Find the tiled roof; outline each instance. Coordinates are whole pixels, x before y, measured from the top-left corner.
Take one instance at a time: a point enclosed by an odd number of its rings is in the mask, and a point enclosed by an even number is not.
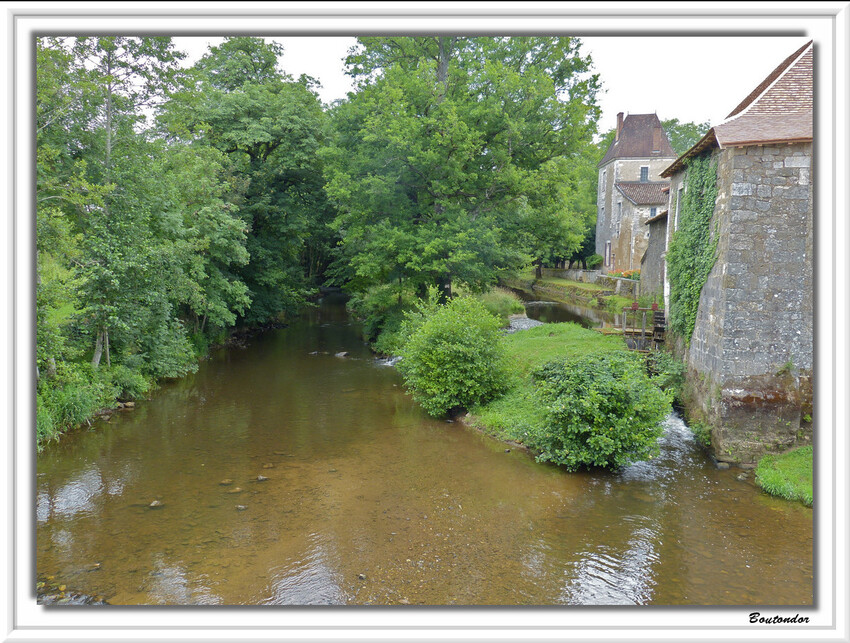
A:
[[[630,114],[623,120],[623,126],[618,139],[612,142],[603,158],[599,163],[600,167],[617,158],[675,158],[676,155],[669,143],[667,136],[656,114]]]
[[[669,210],[665,210],[657,215],[646,220],[645,223],[647,225],[663,219],[667,218]]]
[[[809,42],[787,58],[752,91],[726,118],[728,119],[736,115],[745,109],[773,83],[777,80],[782,73],[812,44]]]
[[[726,121],[715,126],[697,143],[660,174],[664,177],[668,177],[682,169],[686,160],[709,148],[766,144],[782,142],[803,142],[813,140],[813,47],[810,41],[782,63],[730,114]]]
[[[669,182],[618,182],[614,185],[624,196],[637,205],[651,205],[666,204],[668,199],[668,194],[662,188],[669,186]]]

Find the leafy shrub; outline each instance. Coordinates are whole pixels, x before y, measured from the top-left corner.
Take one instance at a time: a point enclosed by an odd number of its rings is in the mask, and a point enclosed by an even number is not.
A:
[[[109,370],[104,367],[97,369],[93,368],[90,363],[57,362],[56,377],[40,384],[38,394],[41,398],[41,404],[51,417],[53,428],[56,433],[81,424],[90,418],[101,409],[113,406],[119,390],[112,382]],[[47,422],[46,418],[42,418],[42,422]]]
[[[427,301],[414,312],[408,315],[402,330],[405,340],[400,353],[403,358],[397,366],[414,397],[430,415],[436,416],[444,414],[458,407],[467,407],[490,400],[505,389],[508,381],[508,367],[499,331],[500,325],[499,319],[489,313],[481,302],[471,297],[451,299],[446,305],[437,305],[432,301]]]
[[[597,254],[593,254],[586,259],[586,265],[588,269],[595,269],[602,265],[604,259],[601,255]]]
[[[151,388],[151,383],[140,373],[131,369],[124,365],[117,365],[112,368],[110,375],[112,382],[118,391],[118,397],[125,400],[141,398]]]
[[[711,445],[711,431],[710,427],[703,423],[698,421],[693,421],[688,424],[689,431],[690,430],[697,441],[702,445],[708,449]]]
[[[362,332],[365,340],[374,343],[383,332],[389,334],[385,340],[386,348],[390,348],[395,340],[390,340],[390,336],[398,331],[404,318],[404,312],[411,307],[409,293],[403,293],[400,303],[398,287],[390,283],[373,287],[363,292],[353,293],[346,305],[348,312],[362,323]],[[389,351],[381,350],[381,352],[393,352]]]
[[[666,351],[656,351],[647,356],[647,366],[653,382],[662,390],[669,391],[674,402],[680,403],[682,390],[685,382],[685,367],[683,362]]]
[[[558,463],[570,470],[593,466],[617,469],[630,463],[650,458],[658,452],[657,441],[663,430],[661,423],[670,410],[670,396],[658,388],[650,379],[640,360],[626,353],[607,353],[559,362],[551,362],[537,369],[533,374],[538,386],[538,394],[546,407],[546,420],[529,438],[527,444],[539,450],[538,460]]]
[[[508,318],[511,314],[520,314],[525,312],[525,308],[520,298],[514,292],[504,288],[496,287],[486,292],[481,294],[476,297],[490,313],[498,317],[502,320],[503,324],[507,324]]]

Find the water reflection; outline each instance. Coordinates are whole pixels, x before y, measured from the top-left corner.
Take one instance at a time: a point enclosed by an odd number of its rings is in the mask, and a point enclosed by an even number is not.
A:
[[[675,604],[812,603],[811,509],[765,496],[749,480],[737,481],[735,471],[717,471],[678,418],[667,419],[659,457],[617,473],[587,472],[568,474],[461,425],[428,418],[405,393],[396,370],[377,364],[337,305],[314,310],[303,323],[255,339],[247,349],[223,352],[202,364],[197,374],[164,387],[153,400],[91,432],[82,432],[48,448],[39,458],[36,501],[38,573],[53,575],[68,586],[119,604]]]

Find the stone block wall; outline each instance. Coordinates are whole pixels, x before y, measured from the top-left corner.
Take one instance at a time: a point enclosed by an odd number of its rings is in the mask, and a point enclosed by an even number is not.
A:
[[[813,354],[813,233],[812,144],[784,144],[714,150],[713,154],[718,164],[718,195],[713,222],[718,239],[718,258],[702,291],[696,324],[687,353],[692,412],[712,425],[712,444],[718,459],[742,463],[751,462],[767,451],[780,451],[810,439]]]
[[[643,295],[657,295],[659,304],[663,303],[664,280],[665,265],[664,258],[666,247],[665,241],[667,221],[667,216],[659,220],[644,225],[649,231],[648,245],[641,261],[641,290]]]

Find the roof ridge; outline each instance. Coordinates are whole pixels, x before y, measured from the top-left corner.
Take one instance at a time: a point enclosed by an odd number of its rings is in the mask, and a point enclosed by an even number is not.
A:
[[[780,63],[744,100],[722,121],[718,125],[728,122],[747,113],[758,101],[763,96],[784,77],[813,45],[813,40],[810,40],[796,51]]]

